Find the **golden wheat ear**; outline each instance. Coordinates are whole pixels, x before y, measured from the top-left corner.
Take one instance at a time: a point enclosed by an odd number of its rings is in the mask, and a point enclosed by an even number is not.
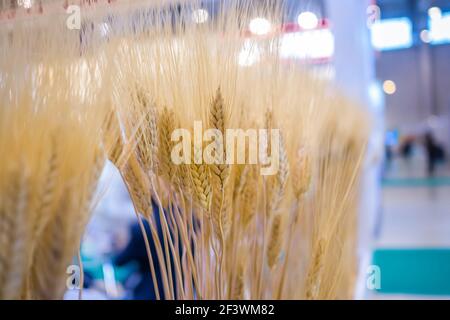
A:
[[[29,178],[19,169],[9,173],[9,180],[10,184],[4,195],[4,201],[1,206],[0,215],[0,231],[1,236],[0,247],[0,299],[16,299],[20,298],[21,289],[26,280],[26,274],[27,260],[29,252],[28,247],[28,241],[29,233],[27,211],[30,205],[30,201]]]
[[[229,208],[229,200],[225,191],[230,176],[231,166],[225,163],[226,159],[225,144],[226,143],[225,138],[226,120],[224,100],[219,86],[211,104],[210,115],[210,126],[214,129],[221,133],[222,139],[216,138],[215,144],[216,148],[216,156],[215,163],[210,165],[211,171],[213,195],[212,200],[212,217],[214,230],[220,239],[226,237],[231,223]]]

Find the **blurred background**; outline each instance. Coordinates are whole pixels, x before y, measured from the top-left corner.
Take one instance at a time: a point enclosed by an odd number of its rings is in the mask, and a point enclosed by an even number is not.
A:
[[[363,188],[363,198],[361,203],[359,253],[361,268],[355,298],[368,299],[450,298],[450,18],[450,0],[287,0],[285,4],[287,18],[279,34],[281,59],[293,60],[308,66],[318,76],[329,80],[344,91],[349,97],[365,106],[376,120],[370,143]],[[102,184],[106,192],[88,228],[83,247],[83,257],[86,274],[86,298],[111,299],[127,298],[136,289],[143,277],[139,259],[124,258],[118,263],[117,257],[127,252],[130,240],[136,237],[129,227],[136,221],[132,206],[119,175],[111,166],[103,173]],[[248,46],[244,44],[238,62],[244,67],[258,62],[257,38],[271,32],[273,22],[262,16],[252,20],[248,27]],[[12,19],[22,8],[29,14],[44,14],[56,2],[31,0],[2,0],[0,4],[2,11],[0,19]],[[216,16],[219,0],[202,1],[202,8],[191,13],[194,23],[209,23]],[[106,21],[97,28],[107,36],[109,25]],[[128,1],[99,1],[97,4],[114,5]],[[67,293],[67,299],[76,297],[77,293],[72,290]],[[83,6],[91,6],[90,1],[82,1]]]

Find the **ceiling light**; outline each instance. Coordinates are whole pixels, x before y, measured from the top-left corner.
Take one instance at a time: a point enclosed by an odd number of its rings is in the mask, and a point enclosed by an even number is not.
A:
[[[318,17],[314,13],[307,11],[306,12],[302,12],[298,17],[298,23],[301,28],[306,29],[308,30],[317,28],[319,21]]]
[[[420,39],[425,43],[430,43],[432,39],[431,38],[430,32],[429,31],[425,29],[420,32]]]
[[[391,95],[393,95],[396,91],[396,85],[394,81],[390,80],[385,80],[383,84],[383,90],[386,94]]]
[[[438,7],[432,7],[428,9],[428,14],[431,19],[437,19],[437,20],[441,18],[442,17],[442,13],[440,8]]]

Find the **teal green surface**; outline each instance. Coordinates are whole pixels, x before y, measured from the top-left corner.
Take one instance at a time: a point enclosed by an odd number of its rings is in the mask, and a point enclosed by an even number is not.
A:
[[[383,179],[382,183],[383,187],[433,187],[446,186],[450,186],[450,177],[436,177],[434,178],[387,178]]]
[[[381,288],[377,292],[385,294],[405,294],[432,295],[436,296],[441,295],[450,295],[450,248],[448,249],[379,249],[374,252],[373,260],[373,264],[379,266],[381,271]]]
[[[104,280],[103,267],[104,261],[90,257],[86,255],[82,255],[83,264],[85,272],[89,272],[90,275],[96,280]],[[131,262],[123,266],[114,266],[114,272],[115,280],[119,282],[124,282],[129,276],[129,275],[138,270],[138,266],[137,263]]]

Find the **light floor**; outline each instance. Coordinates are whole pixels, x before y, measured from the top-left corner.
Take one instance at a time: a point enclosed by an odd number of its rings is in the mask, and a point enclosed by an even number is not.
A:
[[[376,241],[376,247],[414,248],[427,247],[450,247],[450,186],[442,186],[438,187],[387,187],[383,189],[382,210],[379,221],[380,225],[379,237]]]
[[[444,182],[437,185],[417,184],[417,179],[423,179],[423,183],[429,181],[423,173],[417,163],[406,165],[397,160],[385,177],[393,181],[400,179],[401,183],[388,184],[383,187],[382,193],[381,208],[377,223],[377,232],[374,249],[383,248],[407,249],[414,248],[450,248],[450,177],[450,171],[445,167],[440,169],[439,179],[443,178]],[[415,295],[388,295],[369,292],[366,297],[374,299],[399,299],[446,298],[450,299],[450,297],[438,297]],[[408,185],[408,181],[415,182]]]

